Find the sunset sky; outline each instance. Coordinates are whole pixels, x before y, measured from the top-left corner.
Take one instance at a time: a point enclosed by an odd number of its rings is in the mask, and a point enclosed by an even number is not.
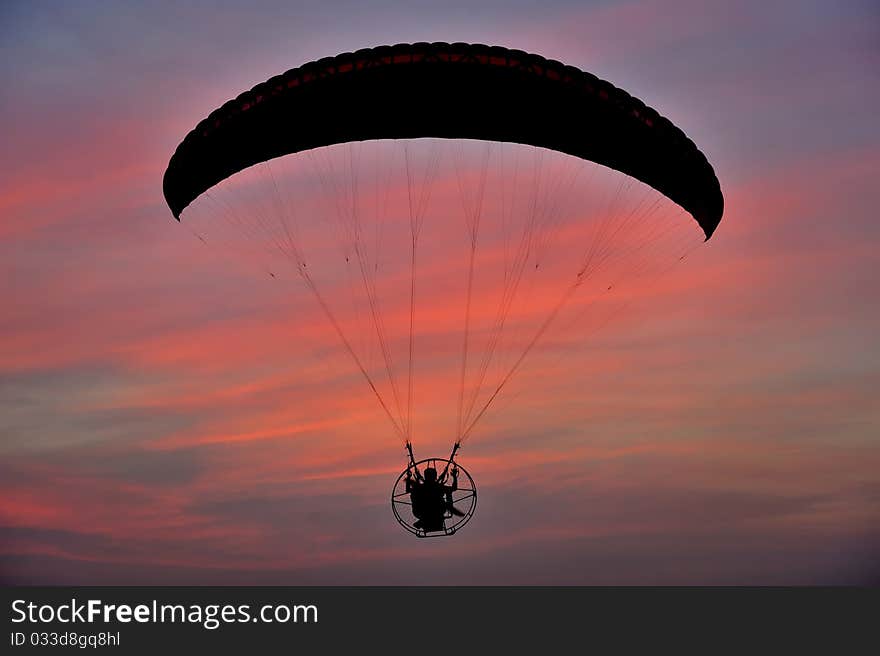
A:
[[[818,584],[880,582],[880,325],[878,187],[880,164],[880,10],[875,2],[699,2],[695,0],[442,2],[110,3],[4,2],[0,12],[0,582],[34,584]],[[394,523],[386,498],[405,462],[402,447],[335,335],[305,296],[288,296],[209,255],[166,207],[160,184],[169,158],[185,134],[210,111],[254,84],[309,60],[369,46],[416,41],[463,41],[516,47],[575,65],[630,91],[682,127],[713,163],[725,196],[725,215],[717,233],[610,325],[581,342],[568,332],[564,358],[539,353],[523,372],[527,378],[466,443],[461,458],[481,489],[473,522],[452,539],[415,540]],[[423,446],[445,454],[451,444],[436,437]]]

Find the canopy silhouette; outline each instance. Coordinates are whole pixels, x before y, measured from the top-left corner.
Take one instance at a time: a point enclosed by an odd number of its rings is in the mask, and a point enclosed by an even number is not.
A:
[[[646,183],[678,204],[695,218],[708,240],[723,215],[723,198],[714,170],[694,143],[678,127],[636,98],[589,73],[541,56],[501,47],[471,44],[417,43],[372,48],[321,59],[267,80],[215,110],[189,133],[173,154],[164,177],[164,196],[175,218],[198,196],[226,178],[250,166],[285,155],[339,143],[380,139],[443,138],[510,142],[552,149],[609,167]]]

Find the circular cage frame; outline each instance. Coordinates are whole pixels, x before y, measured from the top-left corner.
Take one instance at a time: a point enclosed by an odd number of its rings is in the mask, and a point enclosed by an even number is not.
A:
[[[473,516],[477,503],[477,489],[473,479],[467,470],[458,463],[446,458],[428,458],[412,463],[397,477],[391,493],[391,505],[396,521],[409,532],[420,538],[451,536],[463,527]],[[405,483],[407,473],[418,469],[422,472],[426,466],[435,468],[441,476],[441,482],[446,480],[442,472],[450,472],[454,467],[459,469],[459,487],[453,494],[453,504],[465,514],[458,518],[449,511],[444,514],[443,529],[439,531],[427,531],[414,525],[416,519],[411,510],[412,505]],[[459,506],[462,502],[469,502],[466,509]],[[460,487],[463,482],[466,487]],[[460,493],[466,493],[456,497]],[[446,477],[452,475],[447,473]]]

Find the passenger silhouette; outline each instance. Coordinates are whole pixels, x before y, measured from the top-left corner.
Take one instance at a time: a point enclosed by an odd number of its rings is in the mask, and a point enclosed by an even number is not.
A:
[[[460,516],[465,515],[453,506],[452,493],[458,489],[458,468],[454,467],[451,473],[452,485],[444,485],[445,475],[438,480],[436,468],[426,467],[423,478],[418,468],[414,467],[406,472],[406,490],[410,495],[413,513],[417,519],[413,524],[415,528],[428,532],[443,531],[445,519],[453,515]]]

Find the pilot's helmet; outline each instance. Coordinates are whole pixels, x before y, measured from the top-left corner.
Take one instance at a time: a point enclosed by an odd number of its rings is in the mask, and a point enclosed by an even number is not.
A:
[[[435,468],[429,468],[431,467],[425,469],[425,477],[426,481],[430,481],[431,482],[436,481],[437,477],[437,472]]]

